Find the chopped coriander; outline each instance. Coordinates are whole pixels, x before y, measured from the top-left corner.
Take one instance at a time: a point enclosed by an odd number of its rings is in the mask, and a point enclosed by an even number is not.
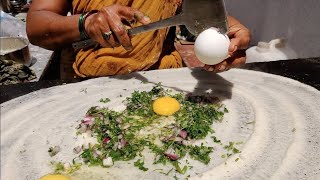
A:
[[[292,132],[295,132],[296,130],[296,128],[294,128],[293,127]]]
[[[210,153],[213,152],[213,147],[209,147],[203,146],[203,144],[200,145],[202,146],[196,146],[192,147],[192,146],[189,147],[190,151],[189,153],[191,157],[204,163],[207,164],[209,163],[211,158],[209,156]]]
[[[100,159],[94,156],[93,151],[92,149],[94,148],[89,147],[89,149],[87,149],[83,150],[82,154],[80,156],[83,160],[84,162],[89,164],[89,165],[93,166],[102,164],[102,159]]]
[[[167,176],[174,170],[173,168],[171,169],[166,173],[162,173],[164,172],[161,173]]]
[[[214,136],[212,136],[213,141],[216,143],[221,143],[221,140],[219,140]]]
[[[226,155],[224,154],[220,156],[222,157],[220,158],[226,158]]]
[[[52,165],[54,165],[54,172],[57,174],[64,172],[68,174],[72,173],[80,169],[80,168],[82,164],[74,164],[66,168],[66,166],[61,162],[51,162]]]
[[[62,162],[56,162],[58,163],[54,162],[51,162],[51,164],[55,166],[55,172],[60,172],[65,170],[64,165]]]
[[[241,153],[241,151],[236,148],[233,148],[233,152],[234,154]]]
[[[149,169],[144,167],[144,162],[143,161],[139,159],[139,161],[138,159],[135,163],[134,161],[134,166],[139,168],[140,170],[145,171],[149,171],[147,170]]]
[[[156,170],[152,170],[155,171],[163,171],[163,169],[154,169]]]
[[[99,102],[103,103],[107,103],[111,101],[109,98],[101,98]]]
[[[236,143],[233,142],[229,142],[229,145],[224,146],[224,149],[229,150],[227,151],[231,151],[234,147],[234,144]]]
[[[187,172],[188,168],[187,166],[184,166],[182,170],[181,167],[180,167],[178,162],[176,161],[172,163],[174,167],[175,167],[177,172],[181,174],[185,174]]]
[[[250,122],[246,123],[247,125],[254,124],[255,124],[255,121]]]
[[[176,180],[178,180],[178,178],[175,174],[173,178]]]
[[[240,159],[241,158],[237,158],[236,157],[235,162],[238,162]]]
[[[236,142],[236,145],[240,145],[244,143],[242,142]]]
[[[234,154],[241,153],[241,151],[235,147],[234,146],[235,144],[239,144],[240,143],[229,142],[229,145],[224,146],[224,150],[225,149],[228,151],[232,151]]]

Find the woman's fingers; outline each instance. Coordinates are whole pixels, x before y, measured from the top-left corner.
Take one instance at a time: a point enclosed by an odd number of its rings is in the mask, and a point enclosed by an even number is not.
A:
[[[228,64],[226,60],[216,65],[205,65],[204,68],[206,71],[213,72],[217,72],[215,73],[224,71],[228,68]]]
[[[229,52],[233,52],[237,50],[238,49],[246,49],[249,45],[250,37],[250,33],[248,29],[241,25],[238,25],[242,27],[237,27],[235,26],[230,28],[230,33],[229,31],[228,35],[231,39],[230,48],[229,47]]]
[[[133,21],[137,21],[145,25],[145,24],[149,24],[151,21],[149,17],[144,15],[142,12],[130,7],[124,6],[118,6],[118,12],[121,18],[128,21],[128,22]]]
[[[92,20],[91,22],[91,18],[94,19],[98,19],[99,14],[94,14],[90,16],[89,16],[86,21],[85,27],[86,31],[90,37],[92,39],[99,43],[101,46],[106,47],[110,47],[110,45],[105,41],[101,35],[101,26],[99,22],[99,20]],[[105,28],[107,28],[106,26]]]
[[[205,64],[204,69],[211,72],[220,72],[231,69],[232,68],[238,67],[244,64],[245,64],[246,60],[246,55],[244,50],[240,50],[242,51],[236,51],[233,56],[220,63],[216,65],[206,65]]]
[[[116,37],[120,44],[128,51],[132,50],[132,46],[130,38],[124,25],[119,17],[114,17],[114,20],[112,20],[108,19],[109,24],[111,29],[113,33]]]
[[[112,37],[107,42],[104,38],[103,33],[108,32],[110,32],[110,29],[102,13],[98,12],[98,13],[93,14],[86,19],[85,24],[85,29],[90,38],[97,42],[103,47],[114,47],[116,43],[115,42]]]
[[[105,41],[106,41],[110,44],[115,47],[119,44],[121,45],[128,51],[132,50],[132,47],[131,40],[127,32],[126,26],[121,22],[126,21],[130,21],[135,20],[143,24],[146,24],[150,22],[150,19],[147,17],[141,12],[135,9],[125,6],[117,5],[113,5],[111,6],[102,8],[99,14],[102,14],[103,19],[100,18],[96,19],[99,23],[100,25],[100,29]],[[102,43],[103,46],[106,43]],[[98,41],[99,42],[102,40]]]
[[[102,47],[113,47],[117,46],[117,44],[113,36],[112,37],[112,32],[108,24],[105,20],[105,16],[104,18],[103,14],[99,14],[99,18],[98,16],[97,21],[95,24],[99,27],[96,28],[100,30],[100,33],[97,38],[99,43]]]
[[[116,47],[121,45],[128,51],[132,50],[131,40],[127,32],[127,27],[121,22],[126,21],[130,22],[134,20],[139,22],[143,24],[147,24],[150,23],[150,19],[141,12],[137,10],[130,7],[118,5],[114,5],[102,8],[99,12],[88,17],[85,22],[85,28],[91,39],[97,41],[101,46],[106,47]]]
[[[227,69],[238,67],[244,64],[245,64],[246,60],[246,55],[245,50],[238,50],[240,51],[236,51],[233,56],[227,59],[226,62],[227,63],[226,68]]]

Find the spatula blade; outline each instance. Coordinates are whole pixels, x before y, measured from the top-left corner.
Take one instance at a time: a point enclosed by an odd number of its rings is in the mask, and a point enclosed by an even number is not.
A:
[[[193,35],[197,36],[203,31],[209,28],[214,27],[218,29],[220,33],[226,34],[228,31],[227,13],[226,11],[225,4],[224,0],[185,0],[183,7],[184,24],[185,24],[187,28]]]

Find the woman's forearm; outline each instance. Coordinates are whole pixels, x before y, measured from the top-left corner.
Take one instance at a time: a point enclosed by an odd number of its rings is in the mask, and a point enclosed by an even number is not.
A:
[[[27,34],[30,42],[35,45],[48,49],[53,50],[61,48],[74,42],[80,40],[80,34],[78,28],[78,21],[80,15],[66,16],[61,15],[50,11],[42,10],[37,11],[29,12],[27,19]]]

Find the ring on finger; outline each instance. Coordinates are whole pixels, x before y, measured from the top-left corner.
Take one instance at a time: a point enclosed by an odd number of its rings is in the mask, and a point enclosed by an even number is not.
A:
[[[103,33],[103,37],[105,40],[109,40],[112,34],[112,31],[107,32]]]

